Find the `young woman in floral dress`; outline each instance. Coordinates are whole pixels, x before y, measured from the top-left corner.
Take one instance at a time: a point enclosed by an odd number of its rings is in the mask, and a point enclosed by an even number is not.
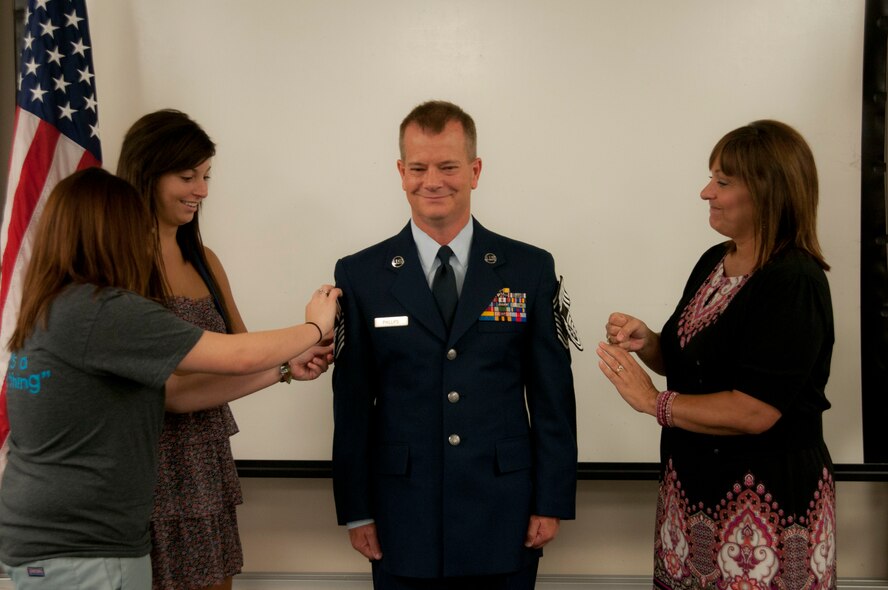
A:
[[[243,559],[236,518],[236,506],[243,501],[229,440],[238,429],[227,402],[210,409],[176,414],[168,408],[160,441],[159,470],[151,528],[153,546],[152,561],[155,590],[230,589],[233,575],[241,571]],[[167,306],[182,318],[206,330],[231,333],[247,332],[234,300],[225,271],[216,255],[201,242],[198,213],[207,193],[215,145],[201,127],[182,112],[163,109],[140,118],[129,130],[123,142],[117,172],[138,189],[155,216],[167,295]],[[303,380],[315,378],[326,370],[331,346],[318,346],[297,362],[281,366],[278,374],[270,374],[268,384],[293,378]],[[208,390],[207,396],[222,394]]]

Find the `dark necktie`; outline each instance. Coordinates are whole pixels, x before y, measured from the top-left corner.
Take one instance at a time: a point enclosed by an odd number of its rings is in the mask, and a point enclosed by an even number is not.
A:
[[[453,253],[449,246],[441,246],[437,254],[438,259],[442,262],[435,274],[432,285],[432,291],[440,312],[448,331],[450,329],[457,305],[458,297],[454,273],[449,261]]]

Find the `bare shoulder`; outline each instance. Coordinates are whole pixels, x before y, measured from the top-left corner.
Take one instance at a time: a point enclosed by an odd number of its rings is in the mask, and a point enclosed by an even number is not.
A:
[[[239,333],[246,332],[247,330],[235,301],[231,286],[228,277],[220,260],[213,250],[208,247],[204,246],[204,250],[207,262],[221,289],[227,308],[231,325],[231,329],[233,333]]]
[[[212,249],[204,245],[204,251],[207,261],[211,268],[214,274],[219,275],[225,275],[225,271],[220,259]]]

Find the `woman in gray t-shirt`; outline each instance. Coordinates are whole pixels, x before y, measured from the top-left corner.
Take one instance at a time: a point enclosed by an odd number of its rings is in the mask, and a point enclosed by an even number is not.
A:
[[[150,213],[130,184],[96,167],[61,180],[51,194],[38,225],[34,250],[25,280],[21,313],[8,347],[12,352],[7,377],[7,401],[10,427],[8,464],[0,488],[0,558],[19,590],[27,590],[35,581],[40,588],[149,590],[151,585],[149,521],[156,470],[157,445],[166,397],[176,397],[180,406],[198,408],[220,403],[219,398],[205,399],[207,380],[218,379],[215,395],[233,398],[262,388],[280,379],[281,366],[319,342],[332,330],[339,290],[324,284],[306,306],[307,323],[280,330],[233,335],[205,332],[176,317],[155,300],[161,295]]]

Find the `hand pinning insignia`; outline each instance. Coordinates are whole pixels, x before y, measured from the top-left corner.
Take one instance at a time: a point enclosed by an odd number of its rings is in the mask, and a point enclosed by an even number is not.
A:
[[[553,299],[553,308],[556,331],[556,335],[564,347],[568,349],[571,342],[579,351],[583,351],[583,346],[574,323],[570,314],[570,298],[565,289],[563,276],[560,276],[558,289]]]

